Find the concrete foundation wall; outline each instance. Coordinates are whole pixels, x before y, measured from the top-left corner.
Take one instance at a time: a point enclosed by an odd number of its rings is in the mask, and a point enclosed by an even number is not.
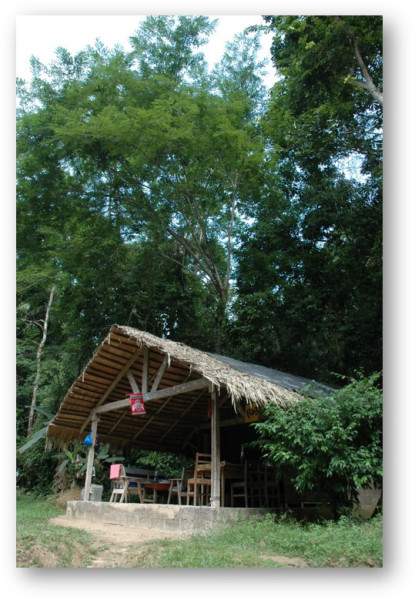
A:
[[[68,501],[67,506],[67,516],[76,519],[85,519],[112,524],[141,527],[149,529],[158,529],[168,531],[180,531],[192,533],[201,532],[217,526],[229,524],[239,520],[248,518],[254,515],[264,516],[270,511],[266,509],[244,508],[219,508],[153,504],[118,503],[74,501]]]

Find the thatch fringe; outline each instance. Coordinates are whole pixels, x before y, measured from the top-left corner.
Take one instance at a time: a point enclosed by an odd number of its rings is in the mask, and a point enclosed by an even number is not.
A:
[[[172,357],[176,361],[187,365],[191,372],[196,372],[210,381],[216,389],[225,388],[231,398],[233,405],[243,401],[249,404],[255,403],[264,406],[269,403],[274,403],[284,408],[291,402],[296,402],[300,400],[300,396],[296,393],[254,376],[236,370],[199,350],[190,347],[181,343],[159,338],[149,333],[129,327],[114,324],[109,335],[118,332],[132,340],[136,341],[139,347],[144,346],[169,356],[169,364]]]

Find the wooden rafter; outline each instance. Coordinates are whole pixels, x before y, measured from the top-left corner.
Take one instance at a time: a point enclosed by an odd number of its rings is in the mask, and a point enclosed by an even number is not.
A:
[[[141,390],[144,394],[147,393],[148,389],[148,381],[149,359],[149,348],[145,347],[144,351],[143,362],[141,389]]]
[[[180,418],[175,420],[175,421],[164,433],[160,440],[161,441],[169,434],[172,429],[174,429],[177,425],[183,418],[193,407],[199,400],[200,396],[203,394],[203,390],[189,405],[185,411],[181,414]]]
[[[143,348],[139,348],[131,357],[117,375],[112,382],[100,399],[96,404],[94,408],[95,409],[99,408],[105,401],[121,380],[127,372],[136,361],[143,351]],[[80,433],[84,431],[89,422],[91,418],[91,414],[84,422],[81,428]]]
[[[138,438],[143,431],[154,421],[157,415],[164,409],[165,409],[170,402],[174,397],[174,395],[169,395],[159,408],[153,416],[148,420],[146,422],[140,429],[133,437],[133,439],[134,439]]]
[[[124,413],[120,415],[120,416],[117,420],[113,426],[109,431],[107,435],[111,435],[123,419],[125,418],[126,414],[127,413]]]
[[[133,393],[139,393],[140,391],[139,387],[131,370],[128,370],[127,372],[127,376],[131,386]]]
[[[152,385],[151,392],[151,393],[156,392],[169,362],[167,354],[165,354],[162,362],[158,371],[155,379]]]
[[[146,402],[157,399],[165,398],[171,395],[176,395],[203,388],[207,388],[209,385],[209,381],[202,377],[202,378],[185,383],[170,387],[151,393],[144,394],[143,399]],[[96,413],[98,414],[119,409],[124,408],[130,405],[130,400],[128,399],[121,400],[106,404],[97,408]]]

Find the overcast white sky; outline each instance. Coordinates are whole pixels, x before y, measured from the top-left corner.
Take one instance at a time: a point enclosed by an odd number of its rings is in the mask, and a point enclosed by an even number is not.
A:
[[[129,38],[139,26],[139,20],[146,16],[137,16],[113,15],[109,16],[97,15],[58,15],[30,16],[17,16],[16,23],[16,75],[25,79],[30,79],[30,57],[34,54],[43,64],[48,64],[54,57],[54,52],[58,46],[63,46],[72,54],[79,52],[88,45],[94,45],[97,37],[108,47],[112,48],[117,44],[122,45],[125,50],[129,50]],[[222,57],[226,42],[231,41],[236,33],[240,33],[249,25],[265,23],[260,15],[221,15],[217,17],[210,15],[210,17],[219,19],[215,32],[211,37],[210,43],[202,48],[210,65],[214,64]],[[261,57],[269,59],[269,52],[271,41],[271,36],[263,36],[263,52]],[[270,62],[267,68],[272,77],[275,72]]]

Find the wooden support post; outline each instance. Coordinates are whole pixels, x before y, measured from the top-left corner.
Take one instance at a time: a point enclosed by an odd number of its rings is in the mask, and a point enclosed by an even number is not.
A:
[[[89,448],[87,460],[87,466],[85,479],[84,498],[85,501],[89,501],[91,494],[91,486],[93,470],[93,466],[95,454],[95,446],[97,433],[97,429],[99,418],[95,413],[93,413],[91,423],[91,432],[92,444]]]
[[[212,465],[211,478],[212,476],[211,487],[211,508],[219,508],[221,495],[220,484],[221,479],[220,474],[220,430],[219,405],[216,391],[212,385],[211,390],[212,409],[211,418],[211,443]]]

